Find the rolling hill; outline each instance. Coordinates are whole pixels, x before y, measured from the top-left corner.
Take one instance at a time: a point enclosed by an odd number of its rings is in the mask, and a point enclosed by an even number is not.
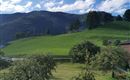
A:
[[[91,30],[86,30],[88,29],[81,31],[83,32],[72,33],[64,34],[53,36],[46,36],[32,37],[18,40],[10,42],[10,45],[9,45],[3,49],[7,55],[23,55],[28,54],[26,55],[37,54],[44,54],[50,52],[50,54],[57,55],[68,55],[68,53],[72,46],[76,44],[82,42],[80,41],[88,40],[100,46],[102,46],[102,40],[106,39],[113,40],[117,39],[124,40],[128,39],[129,37],[128,32],[129,34],[130,28],[130,22],[121,21],[118,21],[114,22],[108,23],[95,29]]]
[[[13,40],[14,40],[17,33],[25,33],[27,37],[40,35],[51,34],[53,35],[60,34],[67,32],[67,27],[70,26],[71,23],[83,16],[83,15],[70,14],[66,13],[58,12],[39,11],[31,11],[33,12],[26,13],[22,13],[6,14],[0,14],[0,39],[2,42],[3,43]]]

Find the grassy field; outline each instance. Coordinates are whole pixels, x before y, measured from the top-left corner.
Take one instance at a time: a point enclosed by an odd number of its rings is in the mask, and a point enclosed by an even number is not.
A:
[[[73,77],[79,74],[80,72],[81,74],[82,68],[84,65],[83,64],[79,64],[65,63],[60,64],[62,63],[58,64],[57,69],[56,67],[56,72],[53,72],[54,76],[55,77],[51,80],[72,80],[72,76]],[[94,73],[96,80],[115,80],[111,78],[111,76],[110,72],[106,73],[105,71],[104,73],[100,71],[94,71]]]
[[[129,38],[128,34],[130,29],[130,22],[125,22],[122,21],[118,22],[113,22],[92,30],[85,30],[81,32],[73,33],[64,34],[55,36],[44,36],[34,37],[12,41],[10,45],[9,45],[3,49],[7,55],[22,55],[29,54],[27,55],[34,54],[41,54],[48,53],[48,52],[54,55],[67,55],[72,46],[76,44],[82,42],[80,41],[88,40],[100,46],[102,46],[102,40],[107,39],[113,40],[114,39],[118,39],[125,40]]]

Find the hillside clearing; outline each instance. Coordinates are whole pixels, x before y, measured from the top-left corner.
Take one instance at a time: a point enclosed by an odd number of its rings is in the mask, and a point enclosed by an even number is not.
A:
[[[6,55],[23,55],[40,54],[44,54],[49,52],[50,54],[55,55],[68,55],[68,53],[72,46],[76,44],[82,42],[80,41],[88,40],[100,46],[102,46],[102,41],[105,39],[114,40],[116,39],[125,40],[129,38],[129,35],[128,35],[130,28],[130,22],[118,21],[120,22],[113,22],[92,30],[85,30],[81,32],[73,33],[64,34],[55,36],[43,36],[27,38],[14,41],[11,42],[10,45],[9,45],[3,49],[5,51]]]

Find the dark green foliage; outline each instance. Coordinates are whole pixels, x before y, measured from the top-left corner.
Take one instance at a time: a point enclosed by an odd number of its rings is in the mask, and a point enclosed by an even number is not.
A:
[[[45,65],[49,68],[47,69],[50,69],[50,72],[53,68],[54,70],[56,66],[56,62],[54,61],[52,56],[46,55],[34,55],[30,57],[30,59],[35,60],[38,62],[39,62],[40,65]]]
[[[90,72],[87,68],[86,70],[82,72],[82,73],[77,76],[72,79],[74,80],[96,80],[92,72]]]
[[[97,27],[100,23],[100,19],[98,13],[95,11],[91,11],[87,14],[87,18],[86,22],[88,26],[89,29],[92,29]]]
[[[5,55],[4,50],[3,52],[0,48],[0,56],[4,56]]]
[[[124,17],[126,21],[130,21],[130,9],[129,9],[127,10],[126,10],[125,14],[124,12]]]
[[[91,57],[92,57],[99,52],[100,52],[100,47],[99,47],[88,41],[85,41],[83,42],[72,47],[72,48],[69,53],[71,55],[72,59],[73,62],[84,63],[86,60],[86,56],[87,58],[88,64]]]
[[[103,43],[101,43],[105,46],[111,46],[112,45],[117,46],[122,42],[119,40],[103,40]]]
[[[106,48],[101,51],[101,53],[96,55],[95,58],[93,58],[91,63],[93,68],[95,68],[95,67],[100,70],[107,70],[105,71],[110,70],[111,70],[117,67],[124,68],[126,68],[127,64],[127,62],[124,56],[125,53],[122,49],[118,48],[114,48],[108,47],[110,48]]]
[[[116,21],[122,21],[123,19],[119,14],[116,18]]]
[[[110,13],[102,12],[98,11],[100,12],[93,11],[90,11],[87,15],[87,20],[86,21],[89,28],[90,29],[96,28],[97,26],[110,22],[112,22],[114,18],[113,17]]]
[[[3,59],[0,59],[0,69],[9,68],[7,67],[11,66],[11,62],[8,61]]]
[[[112,41],[108,40],[103,40],[103,45],[106,46],[113,44],[112,43]]]
[[[9,67],[11,64],[8,60],[4,59],[1,58],[2,57],[6,54],[0,49],[0,65],[0,69],[3,69]]]
[[[26,37],[28,37],[44,35],[46,35],[46,31],[48,33],[46,29],[49,29],[49,33],[50,35],[63,34],[66,30],[65,28],[69,26],[73,20],[74,22],[75,20],[80,18],[81,15],[77,15],[64,13],[59,12],[55,13],[56,12],[40,11],[31,11],[33,12],[26,13],[22,13],[6,14],[0,14],[0,27],[3,29],[0,29],[0,37],[3,42],[6,42],[11,41],[15,39],[16,33],[21,32],[31,33]]]
[[[69,27],[69,31],[74,32],[78,31],[80,27],[80,22],[81,21],[77,20],[76,21],[72,23]]]
[[[27,37],[27,33],[23,32],[18,32],[17,34],[16,32],[15,39],[17,39],[23,38]]]
[[[10,67],[8,74],[4,76],[5,80],[49,80],[49,79],[52,75],[52,70],[53,70],[55,65],[54,65],[55,63],[53,62],[53,58],[49,56],[35,56],[37,57],[32,57],[28,59],[21,61],[14,62],[13,66],[14,65],[15,66]]]
[[[100,18],[100,24],[103,24],[113,21],[114,18],[113,17],[110,13],[102,12],[98,12],[98,14]]]
[[[119,40],[115,40],[114,43],[115,46],[117,46],[122,42]]]

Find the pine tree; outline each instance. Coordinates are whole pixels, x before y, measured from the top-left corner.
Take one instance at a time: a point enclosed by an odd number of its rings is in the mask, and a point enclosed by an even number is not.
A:
[[[126,12],[124,14],[124,18],[126,21],[130,21],[130,9],[126,10]]]
[[[96,28],[100,23],[100,19],[98,13],[95,11],[90,11],[87,15],[87,20],[86,21],[88,25],[88,28],[91,29]]]

